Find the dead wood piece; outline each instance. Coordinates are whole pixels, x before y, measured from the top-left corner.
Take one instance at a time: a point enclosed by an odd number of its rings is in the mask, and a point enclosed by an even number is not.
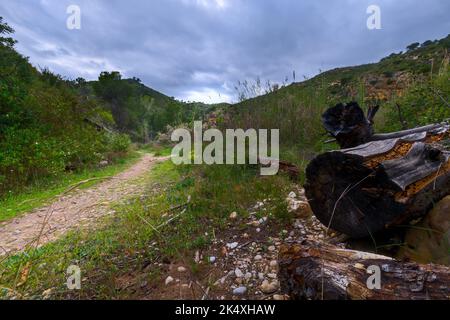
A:
[[[384,256],[358,251],[343,249],[329,244],[309,241],[299,245],[281,247],[279,258],[279,277],[282,291],[293,299],[334,300],[420,300],[434,299],[445,300],[450,299],[450,267],[430,264],[403,263]],[[369,289],[367,282],[371,274],[368,270],[374,267],[380,269],[380,289]]]
[[[271,158],[259,157],[259,163],[263,165],[264,166],[270,166],[273,162],[278,163],[279,171],[287,173],[288,176],[293,180],[297,180],[299,176],[300,171],[298,167],[295,165],[289,162],[283,160],[275,159]]]
[[[369,108],[367,118],[365,116],[363,111],[356,102],[351,102],[347,104],[339,104],[327,110],[322,116],[322,121],[325,128],[330,135],[334,137],[342,148],[350,148],[367,142],[373,134],[373,119],[379,108],[378,106]]]
[[[450,138],[448,133],[443,134],[439,131],[437,135],[433,133],[417,133],[400,138],[371,142],[352,148],[324,153],[312,160],[306,170],[305,193],[315,216],[326,226],[355,238],[370,236],[388,226],[404,223],[426,214],[435,203],[450,193],[450,153],[448,147]]]

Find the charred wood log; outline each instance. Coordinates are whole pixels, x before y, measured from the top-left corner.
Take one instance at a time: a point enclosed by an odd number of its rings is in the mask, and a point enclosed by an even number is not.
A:
[[[356,146],[368,142],[373,134],[373,119],[379,108],[378,106],[370,107],[366,117],[363,111],[356,102],[351,102],[347,104],[339,104],[329,109],[322,115],[322,119],[324,126],[328,133],[334,137],[342,148],[347,148]]]
[[[423,265],[415,263],[402,263],[388,257],[364,252],[339,248],[330,244],[308,241],[301,245],[285,246],[281,248],[279,258],[279,277],[282,291],[293,299],[334,300],[348,299],[357,300],[365,299],[388,300],[450,299],[450,268],[438,265]],[[368,270],[372,270],[373,266],[378,267],[380,272],[380,288],[369,289],[368,280],[371,275]]]
[[[307,181],[305,185],[306,196],[315,215],[324,225],[355,238],[369,236],[389,226],[400,224],[424,215],[438,201],[450,193],[450,156],[449,147],[450,143],[449,126],[444,124],[437,126],[430,126],[429,132],[422,132],[396,138],[371,142],[352,148],[324,153],[312,160],[306,170]]]
[[[440,124],[433,124],[392,133],[382,134],[374,134],[373,125],[375,116],[380,106],[369,107],[366,118],[364,112],[356,102],[351,102],[347,104],[339,104],[327,110],[322,116],[322,121],[324,126],[327,131],[334,139],[326,141],[327,143],[337,141],[341,148],[352,148],[371,141],[378,141],[404,137],[413,134],[427,132],[441,128],[449,123],[445,122]]]

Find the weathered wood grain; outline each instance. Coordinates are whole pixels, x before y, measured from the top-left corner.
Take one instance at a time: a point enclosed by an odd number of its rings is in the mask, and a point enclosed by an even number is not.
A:
[[[430,264],[426,265],[414,263],[403,263],[384,256],[358,251],[344,249],[322,242],[307,241],[300,245],[286,246],[282,247],[279,256],[279,275],[282,291],[293,299],[307,299],[318,300],[322,299],[381,300],[420,300],[433,299],[446,300],[450,299],[450,268],[443,266]],[[370,266],[376,266],[380,268],[381,274],[381,289],[368,289],[367,280],[371,275],[367,271]]]
[[[371,142],[352,148],[328,152],[320,155],[311,161],[306,170],[306,180],[305,189],[307,198],[316,217],[326,226],[356,238],[372,235],[388,226],[406,222],[425,214],[438,201],[450,192],[450,166],[448,144],[450,137],[445,126],[437,131],[417,133],[398,138]]]

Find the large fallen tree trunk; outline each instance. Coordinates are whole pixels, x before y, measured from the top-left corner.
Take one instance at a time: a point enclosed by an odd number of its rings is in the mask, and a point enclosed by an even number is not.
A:
[[[325,243],[311,242],[305,242],[304,244],[281,248],[279,259],[279,275],[282,291],[287,294],[293,299],[364,299],[391,300],[450,299],[450,268],[437,265],[422,265],[415,263],[401,263],[388,257],[357,251],[339,248]],[[380,288],[369,289],[368,282],[373,284],[369,270],[374,270],[372,265],[380,271]]]
[[[363,237],[371,235],[387,227],[404,223],[426,214],[435,203],[450,193],[450,142],[449,127],[446,123],[424,127],[427,129],[408,131],[408,135],[396,133],[369,142],[355,147],[321,154],[311,161],[306,171],[307,181],[305,185],[306,196],[315,215],[324,225],[353,237]]]

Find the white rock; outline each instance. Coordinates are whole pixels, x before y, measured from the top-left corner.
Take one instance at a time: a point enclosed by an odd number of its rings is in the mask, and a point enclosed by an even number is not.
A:
[[[200,257],[200,252],[198,250],[195,252],[194,261],[197,263],[199,263],[201,258]]]
[[[292,191],[292,192],[289,193],[288,198],[294,199],[295,197],[296,199],[296,193]]]
[[[255,210],[257,210],[264,206],[264,203],[262,202],[257,202],[257,203],[254,207]]]
[[[223,285],[228,277],[228,275],[226,275],[224,276],[218,280],[216,281],[214,285],[222,284]]]
[[[227,243],[227,244],[226,246],[230,249],[234,249],[238,247],[238,242],[235,242],[231,243]]]
[[[109,162],[106,160],[102,160],[104,161],[100,161],[99,165],[102,167],[108,166]]]
[[[269,273],[267,276],[272,279],[276,279],[277,278],[277,274],[273,273]]]
[[[279,285],[277,281],[270,282],[266,280],[264,280],[260,287],[261,291],[266,294],[270,294],[273,293],[279,289]]]
[[[282,295],[275,294],[274,296],[273,294],[273,300],[280,301],[285,300],[285,297]]]
[[[258,227],[255,231],[258,233],[261,231],[260,227],[259,229]]]
[[[269,246],[268,249],[268,251],[273,252],[277,249],[276,248],[275,246]]]
[[[54,291],[54,288],[49,288],[51,289],[48,289],[42,292],[42,298],[46,300],[50,298]]]
[[[254,258],[255,261],[259,261],[262,260],[262,256],[260,255],[256,255]]]
[[[252,273],[248,272],[244,275],[245,280],[246,278],[247,280],[252,278]]]
[[[294,228],[295,228],[299,229],[303,227],[302,224],[300,220],[296,219],[293,224]]]
[[[209,262],[211,263],[215,263],[216,259],[216,257],[215,256],[211,256],[210,258],[209,256]]]
[[[231,220],[235,220],[237,217],[237,212],[232,212],[229,217]]]
[[[186,271],[186,268],[182,266],[181,266],[177,268],[177,271],[181,273]]]
[[[239,287],[233,290],[233,295],[243,295],[247,292],[247,288],[244,286],[240,286],[242,287]]]
[[[275,260],[271,260],[269,265],[271,266],[269,267],[276,268],[278,266],[278,262]]]
[[[242,278],[244,275],[242,271],[238,268],[236,268],[234,272],[236,277],[238,278]]]
[[[165,285],[167,285],[174,281],[174,278],[170,276],[168,276],[165,281]]]

